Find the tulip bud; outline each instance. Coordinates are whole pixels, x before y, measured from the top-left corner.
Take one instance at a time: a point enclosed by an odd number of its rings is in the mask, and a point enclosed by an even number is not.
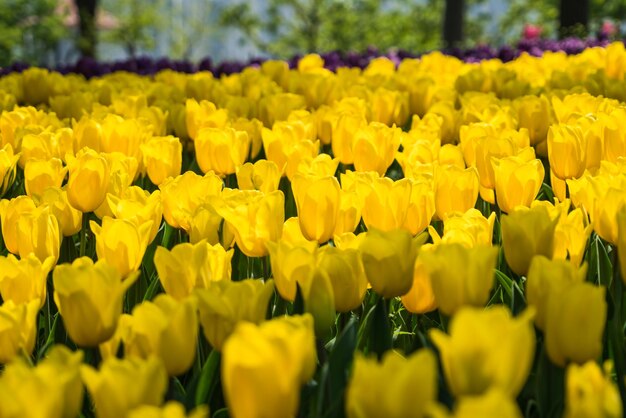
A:
[[[42,206],[19,217],[17,228],[18,251],[21,259],[32,253],[41,261],[45,261],[48,257],[52,256],[55,265],[59,257],[62,235],[60,236],[59,225],[57,220],[52,213],[50,207]]]
[[[547,209],[541,206],[537,206],[527,210],[523,208],[501,217],[502,241],[505,258],[512,271],[521,276],[527,274],[532,258],[536,255],[543,255],[550,258],[553,254],[554,232],[558,219],[551,219]]]
[[[48,206],[59,224],[60,231],[64,237],[69,237],[79,232],[82,227],[82,212],[72,207],[69,203],[66,190],[63,190],[59,188],[47,188],[40,197],[40,204]]]
[[[124,219],[115,219],[108,217],[104,217],[101,226],[94,221],[90,221],[90,227],[96,239],[96,253],[99,259],[104,260],[111,265],[115,267],[124,279],[132,272],[138,270],[141,265],[144,254],[149,243],[150,233],[153,222],[149,221],[139,225]]]
[[[479,179],[477,169],[472,167],[463,170],[456,166],[439,166],[438,164],[435,168],[435,204],[436,214],[438,218],[444,220],[454,212],[464,213],[475,206],[479,190]]]
[[[16,304],[27,303],[34,300],[38,302],[38,307],[42,308],[46,300],[46,284],[47,276],[53,267],[55,261],[53,257],[49,257],[42,262],[32,253],[26,257],[19,260],[11,254],[5,257],[0,255],[0,291],[3,301],[12,301]]]
[[[63,167],[62,161],[57,158],[52,158],[48,160],[31,160],[26,163],[24,170],[24,183],[26,194],[32,197],[39,197],[48,188],[60,188],[67,172],[67,167]]]
[[[530,145],[535,145],[545,140],[547,136],[550,123],[550,106],[549,102],[545,96],[524,96],[516,99],[513,103],[517,111],[518,115],[519,127],[528,129],[530,141]]]
[[[530,205],[537,195],[543,183],[545,171],[543,165],[540,160],[536,159],[529,161],[514,156],[497,160],[491,160],[495,174],[495,187],[497,203],[500,208],[503,212],[509,213],[519,206],[531,207]]]
[[[121,197],[110,194],[107,197],[107,202],[110,210],[113,216],[118,219],[125,219],[139,225],[143,224],[149,221],[153,222],[149,234],[149,243],[154,240],[160,228],[163,217],[162,215],[163,211],[160,191],[157,190],[151,193],[137,186],[130,186]]]
[[[439,351],[446,381],[453,395],[458,396],[483,394],[495,387],[508,396],[515,397],[519,394],[529,374],[533,362],[535,346],[535,334],[532,324],[532,313],[527,312],[513,319],[506,307],[496,305],[486,310],[474,308],[462,308],[451,320],[448,336],[436,328],[430,331],[431,339]],[[468,356],[469,351],[474,355]]]
[[[85,148],[83,151],[79,152],[75,158],[68,159],[69,175],[67,186],[68,200],[73,207],[85,213],[94,211],[104,202],[109,181],[109,166],[105,158],[94,151]]]
[[[61,315],[66,329],[71,339],[77,344],[84,347],[94,347],[110,338],[114,333],[121,313],[124,293],[137,279],[138,275],[130,275],[124,282],[116,268],[101,260],[94,264],[92,260],[86,257],[81,257],[68,264],[58,265],[53,272],[54,299]]]
[[[233,418],[291,417],[296,415],[300,399],[299,387],[313,376],[316,360],[312,317],[307,314],[299,317],[284,317],[265,322],[259,326],[246,322],[240,323],[223,346],[222,369],[221,374],[226,403]]]
[[[353,141],[353,151],[354,164],[356,171],[372,171],[377,172],[380,176],[384,175],[393,162],[395,154],[399,147],[400,143],[400,128],[390,128],[382,123],[373,122],[369,125],[363,126],[354,133]]]
[[[9,363],[12,359],[20,354],[22,349],[25,354],[30,356],[35,346],[37,331],[37,317],[39,310],[39,300],[31,300],[30,302],[17,304],[10,300],[3,303],[0,307],[0,338],[2,341],[0,348],[0,363],[3,364]]]
[[[342,249],[328,245],[321,248],[318,253],[317,264],[318,268],[324,271],[328,276],[334,297],[335,309],[340,312],[347,312],[359,307],[363,301],[368,284],[359,252],[355,249]]]
[[[18,223],[22,215],[25,215],[35,210],[36,208],[33,198],[23,195],[9,200],[0,200],[0,216],[3,241],[8,251],[14,254],[19,254],[19,234]]]
[[[371,229],[366,235],[359,247],[366,276],[373,289],[383,297],[388,298],[405,295],[410,289],[413,281],[413,269],[417,254],[417,248],[421,243],[413,238],[407,231],[399,229],[387,232]]]
[[[166,178],[180,175],[182,163],[182,145],[179,138],[171,136],[153,137],[139,147],[143,156],[143,164],[146,169],[150,181],[157,186],[164,182]]]
[[[309,241],[292,243],[284,239],[275,242],[267,242],[267,248],[269,253],[271,266],[276,288],[281,296],[286,300],[291,301],[295,300],[297,288],[296,283],[298,282],[302,288],[306,280],[314,269],[317,256],[317,244]]]
[[[550,127],[547,138],[548,154],[551,169],[558,178],[564,180],[581,177],[586,167],[586,139],[580,126],[558,124]]]
[[[248,156],[250,148],[250,140],[246,131],[237,131],[232,128],[203,128],[198,133],[194,141],[196,157],[200,169],[205,173],[212,171],[222,177],[229,174],[234,174],[239,166],[244,164]]]
[[[411,200],[411,195],[412,184],[409,179],[402,179],[395,182],[386,177],[373,179],[369,185],[370,189],[368,194],[366,195],[362,213],[363,220],[368,229],[374,228],[383,231],[390,231],[402,227],[406,222],[407,214]]]
[[[570,364],[566,370],[565,385],[565,407],[564,418],[588,417],[609,418],[617,418],[622,417],[622,404],[617,386],[609,374],[610,362],[605,363],[605,371],[603,372],[595,361],[589,361],[582,365]]]
[[[296,175],[293,179],[292,186],[293,193],[296,203],[300,225],[303,234],[307,239],[323,243],[331,239],[336,225],[339,210],[340,192],[340,185],[335,177],[317,177],[300,175]]]
[[[405,358],[394,351],[389,351],[384,354],[381,364],[374,358],[365,358],[360,353],[356,355],[350,380],[348,384],[346,399],[346,414],[348,418],[371,418],[378,417],[401,418],[421,418],[426,416],[426,412],[430,404],[435,402],[437,397],[437,364],[435,355],[429,350],[422,349]]]
[[[498,247],[479,246],[472,248],[466,248],[459,244],[453,243],[439,245],[431,251],[424,252],[420,257],[428,272],[435,298],[441,312],[449,316],[453,315],[462,307],[468,305],[482,308],[487,302],[494,283],[494,274],[498,252]]]
[[[224,343],[233,332],[239,322],[244,321],[259,324],[265,320],[269,302],[274,290],[274,283],[270,280],[264,283],[260,280],[248,279],[237,282],[225,281],[217,282],[205,289],[195,291],[198,300],[200,320],[205,337],[215,350],[221,351]]]
[[[182,301],[177,301],[167,294],[160,294],[152,302],[146,301],[134,307],[127,334],[124,338],[125,357],[137,356],[146,359],[153,355],[155,355],[162,360],[169,375],[177,376],[190,369],[196,354],[196,344],[198,328],[198,320],[196,312],[195,302],[189,298]]]
[[[81,367],[81,376],[94,404],[96,413],[98,418],[113,418],[122,417],[135,408],[144,405],[160,406],[166,393],[168,383],[166,370],[162,362],[157,357],[152,357],[146,360],[136,358],[124,359],[110,358],[101,363],[99,372],[87,365]]]

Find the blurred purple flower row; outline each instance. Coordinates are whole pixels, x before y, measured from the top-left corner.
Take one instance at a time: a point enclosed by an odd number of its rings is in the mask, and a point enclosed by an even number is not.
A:
[[[99,76],[117,71],[127,71],[143,75],[150,75],[166,69],[171,69],[179,72],[190,73],[201,71],[210,71],[215,75],[230,74],[238,72],[249,66],[260,65],[266,58],[255,58],[248,61],[227,61],[216,64],[210,58],[206,58],[196,64],[186,61],[163,58],[157,59],[143,57],[139,58],[112,62],[101,62],[90,59],[82,59],[72,65],[60,66],[53,69],[62,73],[77,73],[89,77]],[[540,56],[546,51],[563,51],[568,54],[577,54],[589,47],[606,46],[611,42],[604,38],[591,38],[587,39],[571,38],[560,40],[536,39],[521,39],[516,46],[507,45],[499,47],[482,45],[467,49],[443,49],[443,53],[457,57],[467,62],[476,62],[487,59],[498,58],[505,62],[513,60],[523,52],[536,56]],[[341,67],[366,67],[373,58],[385,56],[397,63],[406,58],[417,57],[421,55],[401,50],[384,53],[374,48],[370,48],[362,53],[349,52],[345,53],[336,51],[321,54],[325,61],[325,67],[333,71]],[[0,76],[15,72],[20,72],[29,67],[23,63],[15,63],[10,66],[0,69]],[[297,55],[288,60],[290,67],[295,67],[301,56]]]

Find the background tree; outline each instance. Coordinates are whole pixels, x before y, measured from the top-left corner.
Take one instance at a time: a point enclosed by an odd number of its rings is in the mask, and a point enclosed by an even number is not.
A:
[[[99,2],[98,0],[74,0],[78,12],[79,34],[77,46],[82,57],[95,58],[96,54],[97,40],[96,15]]]
[[[590,9],[589,4],[589,0],[560,0],[559,17],[559,33],[560,37],[565,37],[575,35],[585,34],[588,32],[589,24],[589,15]]]
[[[443,39],[445,47],[453,47],[460,46],[463,41],[464,32],[465,2],[464,0],[446,0],[443,22]]]

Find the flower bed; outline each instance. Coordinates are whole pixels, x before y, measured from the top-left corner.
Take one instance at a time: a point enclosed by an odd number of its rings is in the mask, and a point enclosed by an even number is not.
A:
[[[622,416],[626,371],[624,339],[626,260],[626,106],[626,51],[622,42],[583,50],[578,55],[547,51],[539,57],[526,53],[506,63],[495,59],[471,63],[438,52],[397,62],[385,57],[373,58],[364,69],[343,67],[330,72],[322,56],[306,55],[292,69],[286,61],[268,61],[219,78],[207,71],[190,74],[165,69],[150,77],[124,72],[89,78],[33,68],[0,77],[0,220],[2,237],[0,263],[0,364],[0,416],[197,417],[485,417]]]

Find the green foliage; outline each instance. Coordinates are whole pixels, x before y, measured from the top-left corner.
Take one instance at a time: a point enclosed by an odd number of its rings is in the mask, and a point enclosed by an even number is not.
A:
[[[101,7],[114,15],[117,20],[117,27],[107,31],[102,34],[102,40],[113,43],[120,44],[124,47],[129,56],[135,57],[140,50],[149,50],[155,47],[155,36],[158,30],[163,27],[164,22],[161,10],[163,10],[163,0],[156,0],[150,1],[149,7],[146,7],[146,2],[141,0],[101,0]]]
[[[47,53],[55,48],[56,44],[67,34],[62,22],[62,17],[55,12],[56,0],[2,0],[0,4],[0,65],[6,65],[17,60],[39,65],[46,64]]]

